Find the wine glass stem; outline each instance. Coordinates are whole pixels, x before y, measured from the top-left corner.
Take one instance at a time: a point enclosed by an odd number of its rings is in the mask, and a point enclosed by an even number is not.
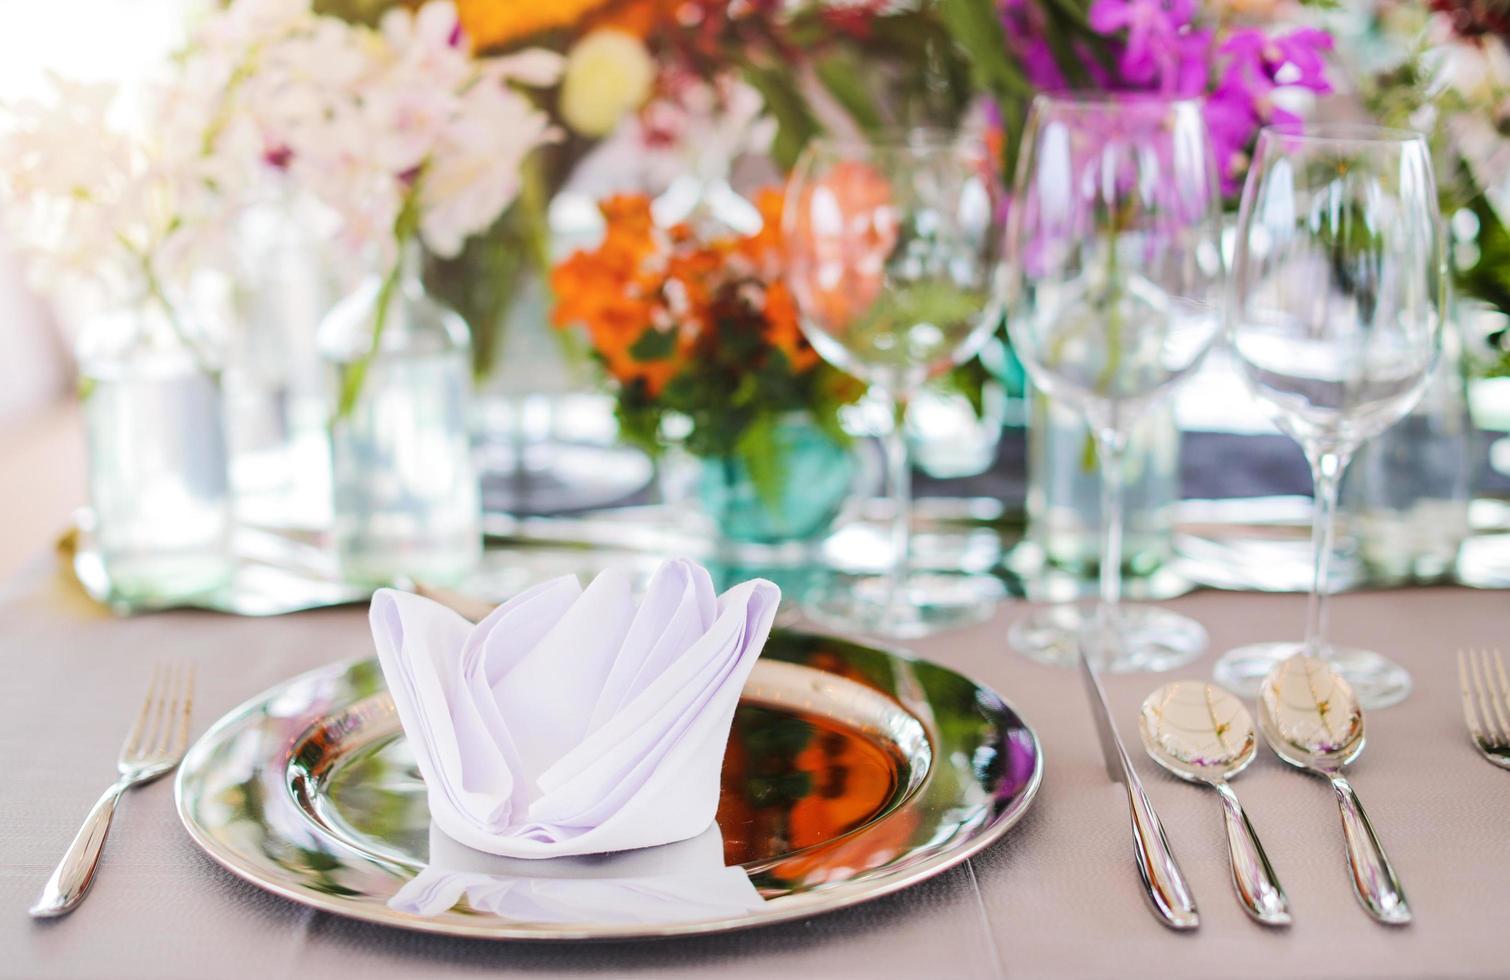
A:
[[[1308,454],[1313,476],[1315,504],[1313,523],[1313,582],[1308,604],[1304,651],[1311,656],[1325,657],[1330,560],[1334,549],[1335,519],[1341,477],[1348,461],[1348,453],[1318,450]]]
[[[1098,617],[1104,637],[1114,630],[1121,597],[1121,574],[1123,534],[1123,468],[1127,439],[1122,433],[1111,430],[1098,430],[1095,438],[1101,474],[1101,542],[1099,572],[1099,598]]]
[[[902,599],[902,593],[910,562],[911,528],[911,468],[905,432],[905,421],[908,404],[906,396],[898,395],[893,398],[893,423],[883,440],[887,483],[892,505],[892,529],[893,560],[889,569],[887,586],[888,600],[894,608]]]

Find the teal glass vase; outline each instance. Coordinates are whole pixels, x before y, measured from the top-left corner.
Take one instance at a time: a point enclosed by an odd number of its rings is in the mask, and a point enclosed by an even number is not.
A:
[[[811,539],[829,529],[849,498],[857,463],[849,447],[836,440],[805,415],[793,414],[783,418],[776,424],[775,441],[777,476],[773,486],[759,487],[747,464],[737,456],[702,458],[697,485],[700,504],[717,526],[721,537],[729,542],[772,544]]]

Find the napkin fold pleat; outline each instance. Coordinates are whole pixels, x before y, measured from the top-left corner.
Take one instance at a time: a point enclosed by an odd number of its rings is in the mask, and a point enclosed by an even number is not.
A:
[[[595,731],[676,657],[710,627],[716,611],[716,595],[710,575],[700,566],[683,562],[668,562],[660,567],[653,576],[601,691],[588,727],[589,731]]]
[[[389,686],[401,719],[412,718],[421,733],[415,748],[416,762],[428,786],[440,786],[453,807],[479,821],[490,820],[497,808],[498,793],[509,794],[513,780],[488,750],[490,742],[482,739],[475,711],[468,711],[465,699],[455,697],[460,686],[459,658],[472,626],[463,617],[422,597],[383,589],[374,596],[370,615],[374,621],[381,620],[387,628],[374,631],[385,678],[398,677],[402,683]],[[482,746],[464,759],[462,740]],[[481,764],[472,770],[465,764],[468,760]]]
[[[505,716],[526,766],[537,760],[556,759],[582,740],[598,694],[619,647],[633,611],[629,579],[624,574],[611,570],[600,573],[543,639],[521,656],[495,691],[500,712]]]
[[[597,853],[650,846],[693,837],[713,824],[722,758],[740,693],[772,626],[781,593],[767,581],[746,582],[718,597],[708,572],[690,561],[671,561],[657,571],[638,607],[632,600],[627,576],[605,571],[585,589],[566,577],[523,592],[474,625],[429,599],[383,589],[373,597],[371,617],[380,662],[427,788],[434,825],[454,840],[497,855],[530,858]]]
[[[752,612],[745,603],[732,603],[710,630],[637,698],[538,778],[543,794],[530,810],[530,819],[570,826],[593,826],[620,808],[648,773],[682,739],[725,687],[732,687],[735,700],[745,677],[729,678],[738,663],[735,654]],[[706,747],[722,755],[722,742]],[[598,789],[607,783],[611,786],[606,793]]]

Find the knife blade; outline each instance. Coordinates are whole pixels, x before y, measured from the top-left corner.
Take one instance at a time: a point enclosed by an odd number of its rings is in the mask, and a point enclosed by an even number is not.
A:
[[[1079,658],[1109,777],[1124,786],[1127,796],[1134,843],[1134,857],[1152,912],[1164,925],[1177,930],[1191,930],[1199,926],[1199,918],[1193,895],[1170,848],[1163,828],[1114,727],[1110,710],[1098,677],[1082,646]]]

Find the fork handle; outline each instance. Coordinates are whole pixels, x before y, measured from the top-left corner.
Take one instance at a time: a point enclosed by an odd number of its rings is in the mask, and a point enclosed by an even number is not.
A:
[[[1368,914],[1381,923],[1393,925],[1408,924],[1412,918],[1402,887],[1371,825],[1355,792],[1341,773],[1328,773],[1339,804],[1352,885],[1356,896]]]
[[[36,902],[29,910],[31,916],[40,918],[55,917],[68,913],[80,903],[92,884],[117,803],[130,784],[124,779],[112,785],[97,801],[46,884]]]

